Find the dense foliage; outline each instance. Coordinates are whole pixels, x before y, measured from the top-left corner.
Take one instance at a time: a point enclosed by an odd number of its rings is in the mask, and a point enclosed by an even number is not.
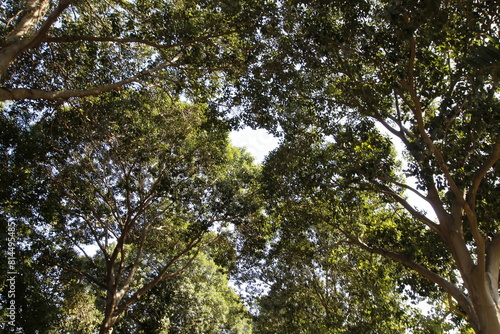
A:
[[[313,208],[325,201],[357,213],[357,197],[366,196],[384,204],[371,210],[389,209],[398,217],[402,209],[411,215],[393,224],[376,224],[369,216],[361,217],[361,226],[353,225],[334,210],[326,219],[344,235],[344,242],[403,264],[453,298],[451,309],[456,315],[463,316],[477,333],[495,333],[500,331],[500,298],[498,292],[500,253],[498,202],[498,161],[500,157],[498,65],[500,60],[498,6],[496,2],[470,1],[283,1],[276,4],[276,11],[266,16],[271,25],[261,30],[264,45],[258,58],[234,95],[234,101],[242,104],[241,118],[255,126],[263,126],[283,137],[282,145],[266,162],[270,173],[267,179],[287,209],[298,203],[306,202]],[[423,214],[408,193],[431,205],[433,215]],[[390,150],[396,143],[405,163],[400,167]],[[410,280],[413,291],[429,296],[430,288],[420,289],[421,283]],[[307,229],[307,220],[300,216],[295,219]]]
[[[3,24],[0,33],[0,82],[0,100],[44,99],[48,100],[95,95],[128,87],[147,86],[161,87],[173,95],[182,92],[196,98],[213,93],[222,77],[229,79],[240,72],[252,46],[250,34],[258,23],[257,19],[261,9],[259,1],[160,1],[81,1],[29,0],[25,1],[9,0],[1,3],[0,18]]]
[[[0,222],[3,256],[0,269],[2,327],[30,332],[247,333],[378,333],[472,331],[481,334],[500,333],[499,269],[500,265],[499,209],[500,109],[499,93],[500,35],[499,5],[496,1],[322,0],[228,0],[206,1],[176,0],[8,0],[0,3]],[[241,125],[264,128],[280,138],[280,143],[259,168],[245,152],[228,144],[228,131]],[[241,300],[227,284],[230,276],[254,317],[251,324]],[[433,306],[426,316],[410,303],[424,300]],[[417,201],[425,202],[432,212],[423,212]]]
[[[91,289],[97,308],[104,316],[101,332],[108,332],[122,314],[164,280],[182,274],[204,249],[222,239],[234,226],[243,224],[258,212],[250,197],[257,170],[249,156],[228,145],[226,125],[213,119],[205,107],[173,102],[157,93],[130,91],[117,97],[112,94],[79,102],[78,106],[62,105],[55,114],[19,130],[22,139],[10,149],[8,175],[13,181],[25,173],[26,178],[21,185],[10,184],[10,210],[6,212],[6,219],[10,221],[17,215],[16,228],[23,233],[22,245],[37,263],[53,268],[53,276],[63,284],[66,279],[77,280],[86,290]]]

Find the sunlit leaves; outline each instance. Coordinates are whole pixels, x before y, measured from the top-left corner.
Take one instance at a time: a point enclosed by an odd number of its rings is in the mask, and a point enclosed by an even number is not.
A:
[[[66,92],[69,97],[97,95],[104,91],[143,87],[160,87],[174,96],[188,96],[192,99],[204,100],[208,97],[212,97],[225,82],[239,78],[256,42],[252,33],[260,24],[261,11],[266,5],[259,1],[158,1],[72,1],[60,12],[56,12],[56,1],[47,1],[48,7],[39,11],[41,18],[33,24],[33,32],[40,33],[37,39],[24,48],[17,48],[13,45],[3,45],[1,51],[8,53],[10,57],[2,67],[2,84],[9,89],[19,89],[24,92],[17,98],[5,95],[3,99],[23,99],[35,92]],[[17,1],[9,1],[4,6],[1,17],[7,26],[1,37],[5,37],[21,23],[25,10],[15,10]],[[48,29],[39,32],[39,23],[52,15],[55,19]],[[27,40],[32,37],[31,33],[19,38]],[[36,93],[29,98],[54,98],[42,97]],[[26,96],[24,88],[33,90]],[[42,5],[35,1],[36,6]]]
[[[21,198],[6,212],[6,216],[24,218],[26,233],[23,240],[27,247],[34,247],[37,259],[48,267],[57,268],[54,281],[64,280],[63,275],[79,278],[79,282],[89,287],[84,294],[93,300],[100,321],[122,315],[125,305],[132,305],[159,282],[184,272],[198,254],[212,244],[215,258],[218,238],[224,241],[225,248],[233,250],[237,226],[251,225],[261,215],[259,198],[254,195],[259,169],[248,154],[229,145],[226,123],[214,118],[206,106],[175,101],[158,90],[153,94],[148,90],[126,90],[119,95],[114,92],[72,103],[61,104],[55,113],[32,123],[25,123],[16,130],[22,139],[10,144],[6,137],[5,145],[10,146],[10,154],[5,162],[12,164],[10,174],[16,177],[19,189],[11,186],[12,190],[32,196],[27,199]],[[231,270],[234,261],[219,254],[216,260]],[[69,304],[60,307],[72,321],[77,318]],[[114,314],[104,313],[105,305],[111,301]],[[30,172],[26,180],[20,180],[18,175],[29,168]],[[72,302],[74,298],[68,295],[67,301]],[[75,327],[73,321],[66,326]]]
[[[218,266],[203,254],[195,261],[189,271],[181,277],[171,279],[160,284],[147,296],[129,311],[130,316],[125,318],[117,325],[116,333],[128,333],[132,330],[137,333],[167,333],[171,332],[182,333],[219,333],[224,332],[237,334],[252,333],[249,316],[234,291],[228,285],[228,279]]]

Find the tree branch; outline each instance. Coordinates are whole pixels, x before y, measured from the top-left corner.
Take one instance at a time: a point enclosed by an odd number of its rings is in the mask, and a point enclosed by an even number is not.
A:
[[[149,228],[144,228],[141,237],[139,248],[137,251],[135,259],[133,264],[128,275],[122,288],[123,294],[125,294],[128,290],[135,276],[135,274],[140,265],[140,262],[145,245],[146,236],[147,236],[149,232]]]
[[[415,37],[411,36],[410,40],[411,50],[409,65],[409,77],[408,82],[400,82],[403,86],[410,94],[413,105],[412,111],[417,122],[417,126],[420,137],[430,151],[431,151],[451,190],[464,209],[466,214],[469,219],[472,234],[477,247],[476,251],[478,264],[483,274],[485,270],[485,262],[486,242],[485,238],[480,232],[477,219],[475,212],[469,205],[465,198],[463,191],[459,189],[454,179],[451,174],[443,156],[426,132],[423,118],[424,112],[415,85],[414,74],[414,70],[416,55],[416,44]]]
[[[50,0],[27,0],[25,6],[25,14],[21,17],[19,21],[14,27],[12,31],[6,36],[5,40],[7,45],[11,44],[20,40],[24,37],[28,35],[35,27],[45,13],[48,9],[50,5]]]
[[[435,223],[424,215],[416,210],[413,206],[409,204],[407,200],[403,198],[392,189],[386,185],[378,182],[374,182],[374,185],[380,189],[386,194],[392,197],[399,203],[414,217],[440,235],[442,234],[440,226]]]
[[[411,191],[411,192],[427,202],[428,202],[428,198],[422,194],[416,189],[404,183],[399,182],[388,177],[383,177],[379,176],[376,178],[382,181],[395,184],[397,186],[405,189]]]
[[[412,269],[425,278],[441,287],[446,292],[452,296],[471,318],[475,315],[472,304],[468,297],[457,287],[453,284],[427,268],[411,260],[400,254],[374,247],[368,245],[359,239],[351,236],[345,232],[343,232],[349,240],[351,244],[353,244],[371,253],[378,254],[396,261]],[[470,322],[474,322],[472,318]]]
[[[64,270],[77,274],[86,278],[91,282],[103,289],[105,289],[107,288],[106,284],[105,284],[101,282],[96,278],[90,274],[86,272],[79,270],[75,268],[67,267],[63,265],[61,265],[61,268]]]
[[[71,4],[72,0],[60,0],[58,5],[32,37],[28,39],[21,39],[27,34],[29,30],[33,28],[47,9],[50,2],[47,0],[30,0],[27,5],[35,6],[31,12],[21,19],[12,32],[8,35],[8,43],[0,49],[0,76],[2,76],[7,70],[10,64],[22,53],[38,44],[47,33],[50,28],[66,8]],[[0,101],[4,101],[1,98],[2,94],[0,89]],[[40,8],[46,6],[47,8]]]
[[[133,76],[114,83],[86,90],[71,90],[51,91],[36,89],[14,88],[0,87],[0,101],[27,99],[39,99],[54,100],[78,97],[95,96],[105,92],[116,90],[120,90],[124,85],[138,81],[139,78],[146,75],[150,75],[172,65],[180,58],[180,53],[169,61],[157,66],[141,72]]]
[[[166,273],[168,269],[182,257],[194,249],[201,241],[202,237],[200,236],[199,238],[195,239],[189,244],[180,252],[169,261],[156,276],[155,278],[138,290],[126,301],[119,306],[116,310],[116,314],[120,314],[125,310],[131,305],[138,301],[142,296],[166,278],[171,277],[177,276],[183,273],[191,264],[198,255],[199,250],[197,250],[193,256],[191,256],[187,263],[180,269],[174,272],[170,273]]]
[[[157,49],[168,49],[183,46],[196,44],[205,41],[239,32],[240,31],[230,31],[217,34],[202,36],[192,39],[172,44],[161,44],[150,41],[145,39],[129,37],[130,38],[108,37],[89,36],[85,35],[80,36],[48,37],[43,39],[43,42],[50,43],[68,43],[80,41],[101,42],[126,43],[135,43],[147,45],[153,47]]]
[[[498,291],[499,276],[500,262],[500,236],[498,235],[488,241],[486,252],[487,257],[486,258],[487,264],[486,271],[487,283],[490,291],[490,295],[493,297],[496,304],[500,304],[500,297]]]
[[[482,181],[484,177],[488,172],[500,158],[500,135],[498,135],[495,143],[493,148],[493,152],[490,154],[488,158],[483,164],[476,172],[473,178],[472,185],[470,188],[467,201],[471,210],[475,210],[475,207],[477,192]]]

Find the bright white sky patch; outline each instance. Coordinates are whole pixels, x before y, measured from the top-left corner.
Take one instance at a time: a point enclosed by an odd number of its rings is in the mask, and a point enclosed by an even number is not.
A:
[[[238,131],[234,131],[230,133],[230,139],[232,140],[232,144],[237,147],[242,147],[246,148],[249,153],[255,158],[256,163],[262,163],[265,157],[269,152],[277,147],[279,142],[278,138],[271,135],[265,130],[261,129],[254,130],[247,127],[242,130]]]

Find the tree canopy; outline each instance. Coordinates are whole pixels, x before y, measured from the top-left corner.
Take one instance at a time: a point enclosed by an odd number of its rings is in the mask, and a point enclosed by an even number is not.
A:
[[[17,227],[26,231],[23,241],[26,247],[36,248],[34,256],[65,275],[70,274],[91,285],[104,318],[101,325],[101,333],[108,333],[122,314],[165,279],[182,274],[205,248],[221,239],[229,230],[258,214],[250,197],[258,168],[251,163],[251,157],[228,145],[226,125],[212,119],[206,107],[170,101],[159,93],[152,95],[142,92],[131,91],[118,96],[105,96],[82,101],[77,108],[61,106],[55,114],[27,127],[17,146],[11,149],[12,175],[29,173],[23,189],[12,188],[12,206],[19,209]],[[36,160],[25,156],[26,152],[36,153]],[[8,218],[13,219],[11,211]]]
[[[285,1],[277,4],[277,12],[268,16],[272,24],[262,33],[266,38],[258,61],[240,85],[245,88],[234,99],[247,108],[240,116],[251,124],[263,126],[283,135],[283,144],[267,163],[272,173],[268,179],[281,185],[275,193],[287,203],[308,198],[312,207],[320,204],[316,198],[325,198],[333,203],[346,200],[344,205],[354,212],[353,199],[361,194],[369,194],[394,207],[394,216],[403,208],[412,217],[391,228],[390,235],[372,237],[335,215],[328,218],[345,236],[345,242],[404,264],[451,296],[474,330],[479,333],[494,333],[500,331],[498,283],[500,240],[498,228],[498,174],[497,166],[500,153],[498,83],[498,4],[479,1]],[[423,213],[405,195],[407,191],[429,203],[437,217],[436,222]],[[400,147],[404,164],[400,168],[390,147],[396,144]],[[366,216],[363,225],[369,228],[374,222]],[[344,197],[350,189],[352,195]]]
[[[11,0],[2,2],[0,16],[2,23],[0,31],[0,78],[2,85],[0,89],[0,101],[31,99],[56,100],[93,95],[134,86],[158,86],[172,92],[183,92],[193,97],[213,93],[221,76],[227,79],[240,72],[252,46],[249,36],[258,22],[260,8],[259,1],[160,1],[109,1],[35,0],[23,1]]]
[[[343,244],[343,235],[339,233],[331,218],[334,214],[337,220],[344,220],[362,229],[362,222],[357,219],[371,218],[373,226],[371,231],[365,230],[365,235],[371,234],[379,238],[384,234],[388,234],[389,226],[397,224],[391,214],[382,210],[376,213],[371,213],[367,203],[362,215],[360,208],[352,206],[343,210],[317,197],[312,201],[306,198],[279,204],[281,200],[269,197],[269,210],[273,213],[272,220],[277,225],[278,235],[270,244],[260,278],[268,289],[258,301],[256,307],[259,313],[256,319],[254,331],[258,333],[378,333],[429,332],[436,325],[433,319],[427,318],[409,303],[410,298],[400,291],[400,285],[412,274],[402,266],[391,263],[389,259],[365,252],[357,247]]]
[[[499,205],[500,111],[499,91],[500,37],[499,6],[496,1],[323,0],[239,1],[8,0],[0,4],[0,126],[0,182],[2,237],[8,256],[2,259],[2,302],[12,300],[8,272],[15,266],[19,271],[16,294],[18,321],[26,333],[35,328],[46,331],[83,330],[100,326],[101,333],[136,331],[166,331],[245,332],[250,329],[243,307],[227,285],[227,274],[251,294],[247,301],[253,315],[253,331],[265,333],[295,332],[443,332],[449,329],[483,334],[500,333],[499,269],[500,265]],[[241,125],[267,129],[282,141],[259,168],[245,152],[228,145],[228,130]],[[428,318],[407,303],[424,298],[436,306]],[[415,196],[430,206],[432,214],[425,213],[414,200]],[[226,321],[211,318],[209,309],[224,313]],[[203,303],[197,288],[212,292]],[[200,322],[186,319],[186,313],[196,314]],[[79,317],[77,309],[86,309],[89,316]],[[179,306],[189,293],[189,304]]]

